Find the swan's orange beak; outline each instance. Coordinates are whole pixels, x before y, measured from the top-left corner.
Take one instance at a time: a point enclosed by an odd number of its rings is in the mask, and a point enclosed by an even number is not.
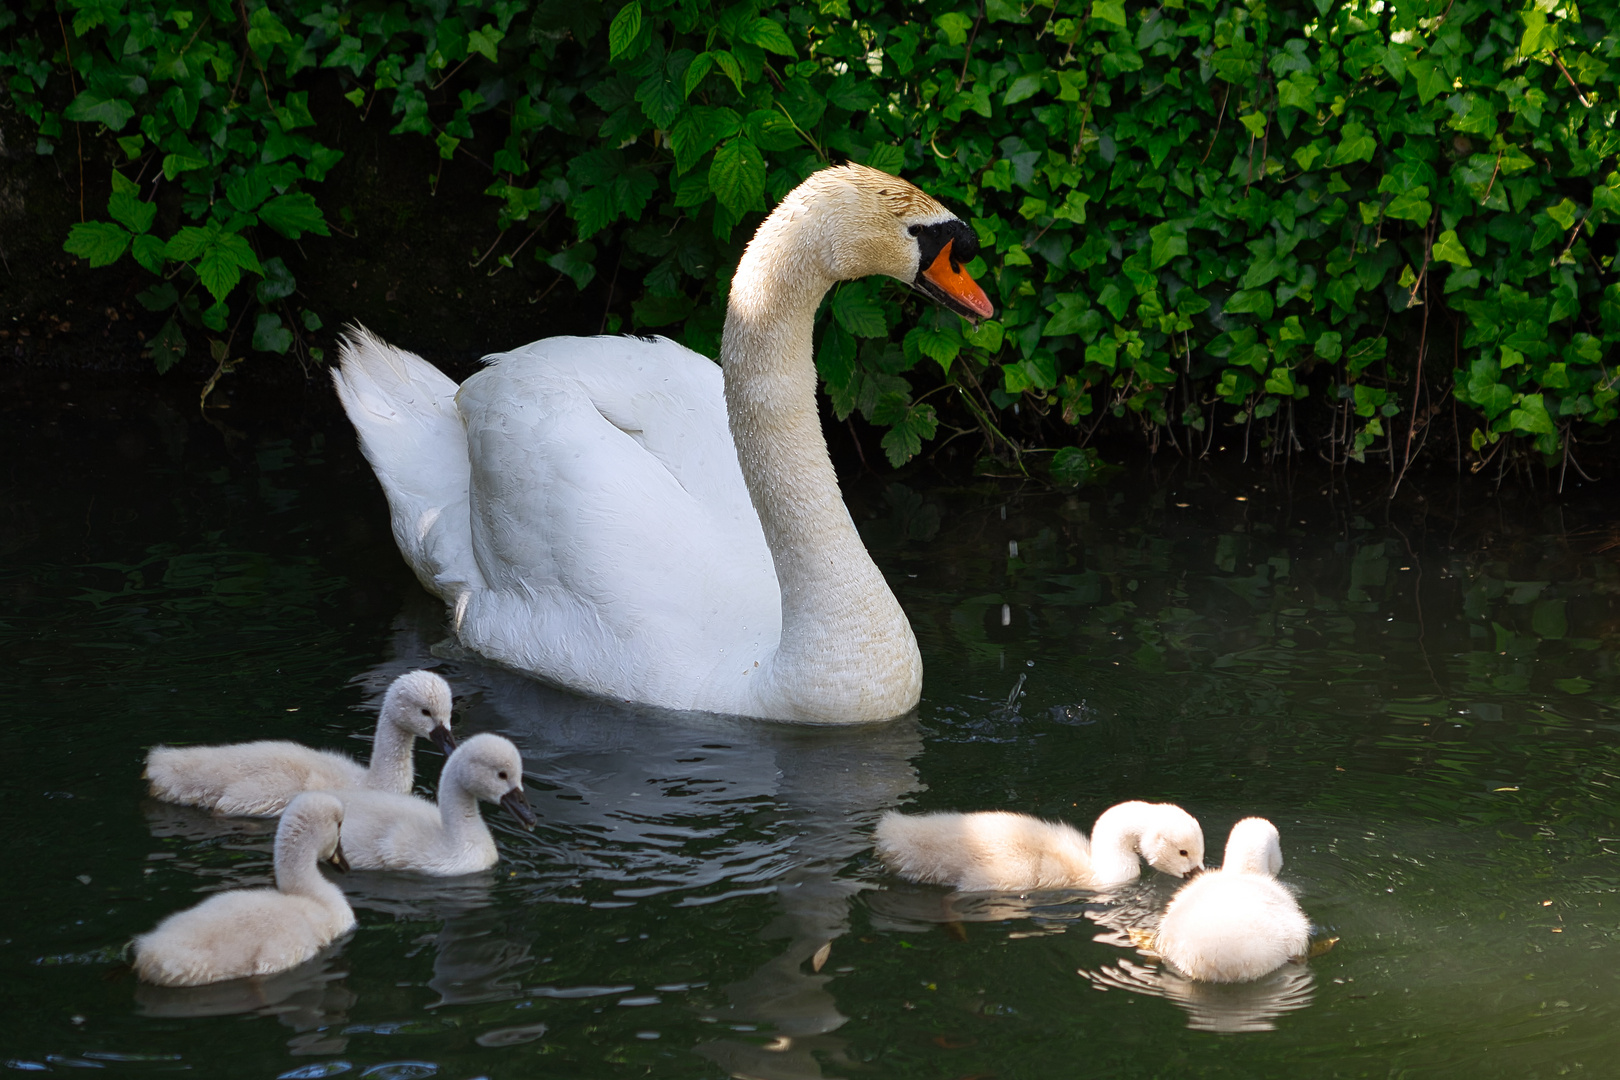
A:
[[[991,318],[994,314],[994,308],[982,288],[951,257],[953,241],[947,241],[931,265],[922,271],[920,277],[931,286],[939,299],[968,318]]]

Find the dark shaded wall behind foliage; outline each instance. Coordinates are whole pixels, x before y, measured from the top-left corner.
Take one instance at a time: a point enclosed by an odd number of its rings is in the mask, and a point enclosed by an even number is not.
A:
[[[1528,453],[1559,465],[1616,418],[1610,343],[1620,337],[1620,289],[1611,272],[1620,207],[1614,58],[1620,2],[1233,2],[881,3],[835,0],[783,5],[495,0],[351,4],[301,0],[65,0],[62,10],[25,0],[0,11],[0,63],[7,99],[66,178],[88,160],[86,219],[62,239],[78,258],[142,277],[138,301],[164,318],[149,353],[160,369],[199,351],[224,368],[252,349],[321,361],[332,340],[330,292],[299,287],[357,238],[356,210],[329,197],[358,163],[338,132],[384,123],[421,163],[371,187],[417,203],[448,183],[467,193],[452,212],[477,218],[445,265],[470,304],[504,274],[547,304],[589,289],[603,329],[653,328],[713,353],[729,274],[757,218],[803,175],[846,158],[905,175],[960,210],[985,243],[970,271],[984,279],[1000,315],[976,327],[922,305],[893,281],[848,282],[829,298],[816,359],[837,413],[875,423],[896,465],[955,430],[977,435],[1002,456],[1085,444],[1101,429],[1187,450],[1240,438],[1263,450],[1404,463],[1432,442],[1476,462]],[[1073,450],[1058,454],[1059,474],[1077,480],[1088,459]]]

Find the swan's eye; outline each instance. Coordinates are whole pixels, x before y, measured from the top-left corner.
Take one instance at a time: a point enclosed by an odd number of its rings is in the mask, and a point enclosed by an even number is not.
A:
[[[508,775],[506,771],[502,771],[498,772],[498,777],[503,780],[508,779]]]
[[[908,227],[908,234],[914,237],[920,235],[922,231],[922,225],[914,224]]]

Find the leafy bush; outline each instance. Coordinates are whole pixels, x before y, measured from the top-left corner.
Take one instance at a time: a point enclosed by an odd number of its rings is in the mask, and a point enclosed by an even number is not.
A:
[[[1620,209],[1614,59],[1620,1],[1529,0],[1514,10],[1476,0],[1317,0],[1293,5],[1184,0],[1127,8],[1122,0],[954,3],[835,0],[712,8],[687,0],[500,0],[363,2],[342,8],[323,0],[67,0],[63,22],[39,0],[24,0],[22,12],[0,12],[10,96],[39,126],[41,153],[58,150],[66,121],[105,128],[127,157],[103,220],[74,226],[66,248],[100,266],[129,256],[163,281],[142,295],[175,314],[153,355],[161,368],[176,359],[187,323],[216,334],[251,312],[254,347],[285,352],[319,317],[291,310],[288,266],[257,255],[260,227],[294,238],[328,229],[313,193],[343,153],[312,138],[308,94],[317,77],[338,78],[356,110],[388,109],[397,134],[430,138],[451,167],[487,169],[501,261],[534,255],[583,290],[611,255],[632,292],[628,319],[714,351],[730,268],[766,206],[823,163],[846,158],[905,175],[963,212],[985,244],[976,266],[1001,315],[976,327],[917,304],[894,282],[848,282],[829,298],[816,362],[841,419],[855,411],[887,430],[883,447],[898,465],[936,436],[944,411],[1012,458],[1027,444],[1083,444],[1110,418],[1197,451],[1234,423],[1273,452],[1302,445],[1297,427],[1309,423],[1328,457],[1408,459],[1451,394],[1477,466],[1521,435],[1550,462],[1567,454],[1578,424],[1610,424],[1619,398],[1605,355],[1620,333],[1620,285],[1606,284]],[[154,188],[182,191],[176,227],[154,232]]]

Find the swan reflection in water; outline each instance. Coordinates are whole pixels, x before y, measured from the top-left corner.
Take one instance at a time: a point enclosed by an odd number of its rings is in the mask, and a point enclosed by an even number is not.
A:
[[[297,1033],[288,1043],[292,1055],[335,1054],[344,1051],[348,1039],[338,1031],[348,1022],[348,1011],[353,1008],[358,998],[343,982],[349,973],[340,956],[341,940],[300,966],[273,974],[188,987],[162,987],[138,980],[134,994],[138,1014],[158,1018],[194,1018],[252,1014],[274,1018]]]
[[[1313,1001],[1314,979],[1308,964],[1291,962],[1260,980],[1244,983],[1210,983],[1188,979],[1163,964],[1142,964],[1126,958],[1115,963],[1077,972],[1099,990],[1124,990],[1169,999],[1187,1011],[1189,1029],[1229,1033],[1270,1031],[1276,1027],[1275,1020],[1283,1014],[1305,1008]]]
[[[1008,935],[1023,938],[1068,932],[1083,926],[1095,930],[1091,940],[1128,950],[1135,947],[1133,936],[1156,929],[1164,905],[1179,882],[1156,875],[1100,893],[1081,890],[1006,894],[947,891],[935,887],[906,885],[867,894],[864,901],[871,911],[873,928],[912,933],[939,925],[958,939],[966,937],[966,924],[1018,921],[1031,926]],[[1292,962],[1261,980],[1237,984],[1218,984],[1189,980],[1166,965],[1124,959],[1077,972],[1099,990],[1120,990],[1169,999],[1187,1011],[1189,1028],[1215,1032],[1252,1032],[1274,1030],[1276,1017],[1311,1004],[1315,983],[1308,965]]]
[[[851,900],[870,885],[841,873],[866,848],[877,817],[919,786],[912,761],[923,749],[915,719],[826,729],[586,700],[457,655],[435,656],[428,643],[442,632],[442,615],[431,603],[420,615],[408,612],[395,622],[394,657],[358,680],[375,700],[403,670],[431,666],[453,683],[459,730],[501,732],[516,743],[524,755],[528,797],[541,825],[521,838],[497,819],[491,825],[502,834],[502,874],[524,877],[532,898],[579,899],[581,886],[608,887],[616,903],[675,893],[704,904],[750,894],[773,894],[779,912],[760,937],[787,943],[744,979],[719,988],[726,1001],[705,1014],[721,1024],[760,1025],[776,1033],[771,1043],[710,1040],[694,1050],[735,1073],[786,1080],[822,1076],[818,1059],[841,1062],[843,1041],[830,1034],[846,1023],[822,973],[836,939],[848,932]],[[478,918],[469,914],[447,921],[439,956],[456,956],[454,978],[434,976],[442,1003],[525,995],[519,984],[531,960],[528,943],[504,930],[470,933]],[[371,906],[354,894],[356,907]]]

